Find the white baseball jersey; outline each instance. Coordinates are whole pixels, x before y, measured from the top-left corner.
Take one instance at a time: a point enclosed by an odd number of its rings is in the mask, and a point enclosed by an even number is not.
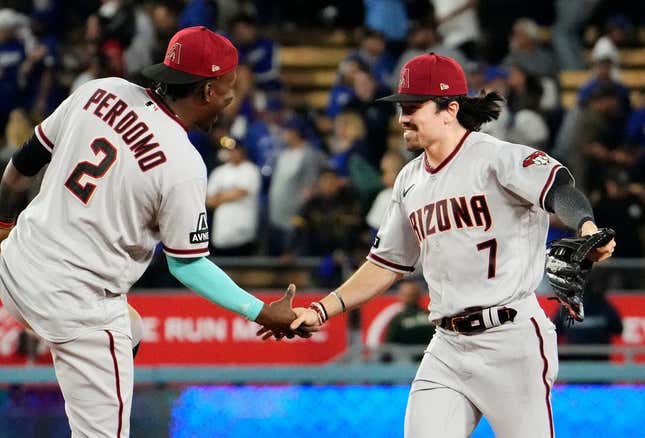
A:
[[[556,172],[562,165],[542,152],[526,146],[508,143],[478,131],[466,134],[453,153],[434,169],[428,166],[424,153],[406,165],[399,174],[394,186],[391,204],[367,260],[399,273],[412,272],[419,257],[430,294],[430,319],[434,320],[461,312],[467,307],[504,305],[532,294],[543,276],[548,215],[544,208],[544,199],[553,182]]]
[[[228,190],[237,189],[246,190],[247,194],[243,197],[231,202],[223,203],[216,208],[213,214],[213,223],[211,233],[211,241],[214,246],[220,248],[228,248],[252,242],[257,234],[257,226],[259,211],[259,201],[258,197],[262,181],[260,171],[256,165],[247,160],[237,165],[230,163],[223,164],[212,171],[208,179],[207,194],[211,196]]]
[[[1,245],[0,279],[27,322],[44,338],[53,342],[62,342],[80,336],[83,332],[101,328],[117,330],[130,334],[125,294],[148,266],[158,242],[162,241],[164,252],[175,257],[195,257],[208,255],[208,228],[205,209],[206,169],[200,156],[188,139],[186,131],[177,117],[150,91],[119,78],[106,78],[86,83],[63,102],[56,111],[36,128],[37,138],[52,154],[39,194],[20,215],[15,228]]]

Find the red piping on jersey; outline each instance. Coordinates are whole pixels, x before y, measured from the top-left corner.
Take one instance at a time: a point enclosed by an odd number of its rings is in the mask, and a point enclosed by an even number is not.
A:
[[[461,148],[467,137],[471,132],[471,130],[467,130],[451,153],[435,168],[429,165],[426,156],[424,152],[424,166],[426,171],[432,174],[436,173],[444,167],[451,161]]]
[[[155,92],[150,89],[146,89],[146,92],[149,96],[167,115],[178,123],[187,133],[189,129],[175,113],[157,96]]]
[[[208,252],[208,247],[192,249],[176,249],[170,248],[163,244],[163,248],[166,252],[178,254],[178,255],[197,254],[201,253]]]
[[[414,267],[410,267],[402,265],[397,264],[380,257],[373,253],[369,253],[371,254],[368,254],[368,259],[372,259],[377,262],[391,268],[407,272],[412,272],[414,271]]]
[[[36,129],[38,130],[38,133],[42,139],[50,149],[54,150],[54,145],[52,141],[47,137],[42,128],[41,125],[38,125]]]
[[[109,338],[110,350],[113,361],[114,368],[115,372],[116,382],[116,390],[118,401],[119,406],[118,423],[117,433],[116,437],[120,438],[121,435],[123,410],[124,406],[121,394],[120,385],[120,381],[118,365],[115,350],[114,339],[111,333],[107,330],[105,330]]]
[[[541,208],[545,209],[544,202],[545,195],[546,195],[550,188],[553,182],[555,174],[558,169],[562,167],[562,166],[558,164],[553,167],[542,190],[540,195],[539,202]]]
[[[544,342],[539,327],[535,318],[531,317],[531,321],[535,329],[536,334],[539,340],[540,353],[544,364],[542,375],[543,382],[546,389],[546,394],[545,398],[548,415],[549,419],[550,433],[550,437],[553,438],[554,436],[553,421],[552,410],[550,400],[550,387],[547,381],[546,376],[548,369],[548,361],[545,354],[544,349]]]

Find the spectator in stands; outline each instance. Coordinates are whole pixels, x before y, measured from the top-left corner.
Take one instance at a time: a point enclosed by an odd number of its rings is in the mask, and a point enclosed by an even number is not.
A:
[[[538,77],[530,74],[520,66],[514,64],[509,67],[507,104],[510,116],[507,126],[507,131],[503,138],[508,141],[515,143],[529,145],[538,149],[547,150],[550,136],[549,129],[544,118],[540,112],[540,104],[543,93],[542,83]]]
[[[642,101],[640,107],[631,114],[627,121],[625,135],[625,146],[633,151],[631,155],[632,161],[629,166],[632,178],[636,183],[645,184],[645,98],[641,95],[640,100]]]
[[[384,187],[374,201],[366,217],[366,221],[374,236],[380,227],[384,216],[392,198],[392,190],[396,177],[403,166],[405,162],[401,154],[396,151],[391,150],[386,152],[381,161],[381,177]]]
[[[257,109],[258,113],[255,120],[251,121],[246,130],[243,142],[246,146],[249,159],[259,167],[264,180],[263,188],[268,189],[270,179],[274,171],[278,155],[284,146],[282,131],[286,116],[286,110],[283,102],[279,99],[271,97],[265,100]]]
[[[365,8],[365,25],[368,29],[372,29],[379,32],[384,36],[387,46],[387,52],[395,58],[402,52],[405,46],[405,41],[408,34],[408,19],[405,0],[363,0]]]
[[[380,87],[388,87],[391,82],[391,77],[395,63],[395,58],[387,52],[385,36],[381,32],[371,29],[366,29],[361,38],[360,44],[358,49],[348,54],[345,60],[358,60],[362,65],[366,65],[374,78],[378,83]]]
[[[467,76],[468,90],[468,96],[473,97],[478,96],[485,87],[486,83],[486,66],[482,63],[476,62],[472,62],[464,65],[464,69]]]
[[[56,72],[59,62],[59,38],[50,32],[50,24],[46,21],[47,15],[32,14],[31,21],[31,30],[34,40],[31,48],[28,52],[28,60],[23,66],[26,82],[27,104],[34,119],[40,121],[56,107],[62,100],[62,92],[60,86],[56,80]]]
[[[576,180],[576,185],[589,192],[600,190],[607,165],[618,160],[622,160],[623,154],[614,153],[621,140],[621,135],[615,133],[618,128],[622,134],[623,127],[617,123],[623,118],[619,102],[619,93],[615,86],[607,84],[595,88],[582,107],[572,107],[565,117],[555,142],[553,155],[565,163],[571,171]]]
[[[20,21],[17,13],[10,9],[1,9],[0,14],[0,125],[0,130],[4,130],[11,112],[14,109],[21,106],[24,102],[24,65],[28,62],[25,49],[24,43],[17,38],[16,33],[16,29]]]
[[[601,277],[600,271],[596,271],[589,278],[584,299],[585,316],[584,321],[571,324],[566,323],[566,310],[559,310],[555,322],[559,343],[574,345],[610,345],[612,337],[621,335],[623,330],[621,317],[614,305],[606,297],[605,283]],[[610,356],[606,353],[566,354],[560,353],[560,360],[592,360],[607,361]]]
[[[358,112],[363,118],[366,128],[368,149],[365,157],[374,168],[378,168],[380,161],[387,147],[388,138],[390,126],[390,120],[394,114],[394,105],[388,102],[381,102],[375,100],[388,94],[389,92],[387,88],[379,84],[369,71],[361,70],[355,73],[353,87],[355,96],[347,105],[344,109]]]
[[[3,172],[15,152],[33,135],[34,125],[33,121],[27,111],[20,108],[11,111],[5,131],[5,142],[0,152],[0,171]],[[19,208],[25,208],[28,203],[38,194],[40,186],[40,181],[44,173],[44,169],[35,176],[35,181],[29,189],[26,197],[20,200],[23,205]]]
[[[631,181],[628,171],[621,167],[615,166],[610,169],[605,177],[602,197],[594,204],[594,213],[598,223],[611,223],[617,234],[617,240],[621,247],[616,249],[615,256],[622,258],[643,258],[644,254],[644,243],[641,236],[645,222],[645,200],[633,193],[630,187]]]
[[[380,177],[377,170],[368,162],[366,157],[369,157],[369,146],[365,140],[366,136],[365,125],[361,116],[355,112],[345,111],[338,115],[334,121],[334,132],[328,143],[329,156],[328,163],[340,176],[347,179],[361,200],[361,204],[367,209],[373,198],[381,188]]]
[[[369,70],[368,66],[356,57],[351,59],[344,59],[339,65],[336,80],[329,93],[329,100],[326,111],[326,115],[331,118],[336,117],[343,109],[355,96],[353,84],[355,74],[360,70]]]
[[[70,93],[74,91],[79,87],[85,83],[92,80],[110,76],[110,70],[109,61],[104,54],[93,51],[93,54],[89,54],[84,64],[83,69],[73,80],[70,89]],[[91,49],[91,45],[87,47]]]
[[[87,21],[86,34],[87,39],[97,44],[100,50],[110,61],[111,70],[115,75],[122,76],[125,72],[124,53],[131,43],[134,37],[136,30],[136,20],[134,7],[131,3],[118,0],[102,0],[101,6],[97,12],[89,17]]]
[[[163,4],[155,4],[152,8],[151,14],[154,26],[155,33],[154,38],[154,42],[152,50],[152,55],[153,62],[162,62],[165,55],[166,46],[171,37],[178,29],[178,19],[177,12],[170,5],[161,3]]]
[[[619,71],[618,67],[620,62],[620,58],[619,47],[623,46],[628,41],[633,25],[624,15],[617,15],[610,17],[607,21],[605,34],[598,39],[594,45],[591,54],[593,60],[608,59],[613,63],[611,74],[613,78],[617,80],[619,75]]]
[[[617,94],[622,115],[622,120],[619,128],[622,129],[626,118],[631,111],[631,105],[628,87],[616,79],[612,76],[612,71],[614,67],[614,61],[608,57],[602,57],[598,58],[594,58],[591,79],[581,86],[578,92],[577,98],[578,104],[582,105],[598,87],[609,86],[613,87]]]
[[[153,20],[147,10],[141,4],[134,7],[135,31],[131,42],[124,52],[124,56],[125,70],[128,76],[131,77],[139,73],[141,69],[153,62],[152,56],[155,45],[155,28]]]
[[[305,121],[298,117],[291,117],[284,126],[283,137],[285,148],[279,153],[269,186],[269,255],[284,255],[293,230],[292,218],[300,211],[304,204],[311,196],[317,180],[322,159],[318,151],[313,148],[306,138],[308,128]]]
[[[566,70],[582,70],[586,68],[586,62],[584,58],[584,52],[582,44],[582,29],[585,24],[593,13],[595,8],[602,0],[556,0],[556,18],[552,30],[552,39],[554,48],[557,55],[557,60],[561,69]]]
[[[258,167],[247,159],[244,146],[230,137],[222,141],[229,148],[224,151],[226,156],[226,163],[213,170],[208,179],[206,207],[214,209],[211,233],[212,254],[216,256],[240,256],[253,254],[256,249],[258,214],[259,216],[259,193],[261,185],[261,177]]]
[[[474,61],[479,58],[478,47],[481,36],[477,11],[477,0],[432,0],[434,7],[434,18],[438,25],[438,32],[443,37],[443,42],[446,46],[459,49],[467,56]]]
[[[442,42],[441,37],[433,23],[423,21],[413,26],[410,30],[408,37],[406,50],[402,53],[394,70],[396,72],[400,72],[404,64],[411,59],[424,53],[429,53],[433,52],[445,56],[452,57],[464,66],[468,65],[467,57],[457,48],[450,47]],[[390,85],[393,90],[398,88],[399,77],[393,77]]]
[[[180,29],[199,25],[213,28],[217,21],[217,14],[218,10],[217,1],[211,0],[184,0],[185,6],[179,16],[179,27]]]
[[[34,125],[26,111],[23,109],[13,109],[9,115],[5,131],[5,142],[0,152],[0,171],[4,171],[4,169],[13,155],[30,137],[33,132]]]
[[[410,279],[400,281],[398,286],[397,295],[399,301],[403,307],[401,311],[390,321],[387,327],[384,342],[389,344],[410,345],[427,345],[433,336],[435,331],[434,325],[429,320],[429,313],[427,309],[421,307],[420,303],[421,297],[427,293],[422,287],[419,281]],[[396,356],[387,354],[382,357],[382,361],[387,362],[397,358]],[[424,354],[417,351],[413,355],[413,359],[420,361]]]
[[[519,64],[530,74],[540,77],[547,77],[556,78],[559,71],[556,60],[550,51],[540,46],[539,35],[539,27],[533,20],[526,18],[520,18],[514,23],[510,38],[509,47],[510,51],[503,61],[505,65]]]
[[[360,204],[350,187],[346,185],[341,177],[332,168],[326,168],[321,171],[312,196],[305,203],[299,213],[291,219],[294,226],[293,238],[290,242],[288,253],[293,255],[318,256],[324,258],[315,275],[319,287],[327,287],[342,280],[343,266],[352,252],[360,243],[360,233],[363,223],[363,217]]]
[[[279,92],[282,88],[282,82],[280,76],[280,66],[278,53],[279,49],[278,45],[272,40],[266,37],[259,35],[257,24],[255,17],[247,14],[240,14],[232,18],[230,25],[231,38],[238,50],[239,54],[240,64],[247,64],[253,73],[256,85],[259,89],[268,92]]]

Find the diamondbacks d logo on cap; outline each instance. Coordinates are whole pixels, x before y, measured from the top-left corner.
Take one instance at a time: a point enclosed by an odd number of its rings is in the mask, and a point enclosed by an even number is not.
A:
[[[167,52],[166,56],[166,60],[167,59],[173,62],[173,63],[180,64],[181,48],[181,43],[176,42]]]
[[[402,89],[408,89],[410,85],[409,82],[409,68],[403,68],[401,71],[400,77],[399,88]]]

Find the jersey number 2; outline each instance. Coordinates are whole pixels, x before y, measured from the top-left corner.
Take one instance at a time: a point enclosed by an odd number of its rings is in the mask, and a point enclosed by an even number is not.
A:
[[[497,243],[495,238],[482,242],[476,245],[479,252],[485,249],[489,249],[488,279],[494,278],[496,273],[496,261]]]
[[[81,184],[80,180],[85,175],[95,179],[102,179],[115,162],[117,157],[117,148],[113,145],[105,138],[96,138],[91,142],[90,147],[95,155],[104,154],[100,162],[96,164],[86,161],[79,162],[66,180],[65,187],[69,190],[83,203],[87,204],[91,198],[96,188],[96,184],[88,182]]]

